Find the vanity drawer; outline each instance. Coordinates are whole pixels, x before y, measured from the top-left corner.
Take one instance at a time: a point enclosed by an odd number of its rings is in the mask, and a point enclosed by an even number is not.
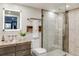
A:
[[[18,51],[16,52],[16,56],[25,56],[26,54],[26,50],[21,50],[23,51]]]
[[[20,50],[24,50],[29,49],[31,48],[31,44],[28,42],[24,42],[26,43],[21,43],[16,45],[16,51]]]
[[[22,51],[17,51],[16,54],[16,56],[30,56],[31,55],[30,50],[20,50]]]
[[[15,56],[15,53],[7,53],[9,54],[4,54],[0,56]]]
[[[31,48],[30,50],[26,50],[26,56],[31,56]]]
[[[3,54],[14,52],[15,52],[15,46],[6,46],[8,47],[0,48],[0,55]]]

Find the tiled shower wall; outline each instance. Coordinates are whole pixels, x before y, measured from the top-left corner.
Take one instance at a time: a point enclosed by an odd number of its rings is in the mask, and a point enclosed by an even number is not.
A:
[[[45,48],[49,51],[53,50],[57,48],[62,49],[62,38],[64,25],[64,14],[62,13],[56,13],[45,11],[44,12],[43,26],[44,27],[43,30],[44,28],[43,32],[44,30],[43,35],[43,44],[44,48]]]
[[[79,55],[79,9],[74,10],[70,11],[69,12],[68,16],[69,18],[69,53],[73,55]]]
[[[17,38],[14,38],[18,40],[21,39],[20,36],[19,32],[21,32],[19,31],[9,31],[3,32],[3,8],[7,9],[16,10],[21,10],[21,15],[22,13],[21,17],[22,15],[22,30],[21,31],[26,32],[27,31],[27,27],[25,26],[30,25],[32,25],[32,23],[28,23],[27,18],[36,18],[40,19],[41,17],[41,10],[39,9],[34,8],[30,7],[26,6],[28,7],[16,4],[7,4],[3,3],[5,4],[0,4],[0,42],[2,38],[3,33],[4,34],[5,40],[9,40],[8,34],[9,35],[17,35]],[[34,43],[37,43],[36,44],[33,45],[35,46],[37,44],[37,47],[40,47],[41,45],[40,40],[42,39],[38,39],[38,41]],[[28,37],[26,39],[32,40],[32,34],[30,33],[26,35]]]

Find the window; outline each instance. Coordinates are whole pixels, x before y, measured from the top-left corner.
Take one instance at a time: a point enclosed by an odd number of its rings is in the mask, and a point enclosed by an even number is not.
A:
[[[21,18],[20,20],[21,16],[20,18],[20,12],[16,11],[8,10],[2,10],[4,11],[3,14],[4,12],[3,17],[3,21],[4,19],[3,24],[3,29],[6,30],[12,30],[10,31],[15,30],[21,29]]]
[[[5,29],[17,29],[17,17],[9,16],[5,16]]]

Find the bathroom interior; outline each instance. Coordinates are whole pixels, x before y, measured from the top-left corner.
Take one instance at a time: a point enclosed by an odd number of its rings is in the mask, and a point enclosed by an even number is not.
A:
[[[79,37],[79,27],[78,29],[79,21],[78,23],[79,19],[79,3],[0,3],[0,56],[79,56],[79,43],[78,45]]]

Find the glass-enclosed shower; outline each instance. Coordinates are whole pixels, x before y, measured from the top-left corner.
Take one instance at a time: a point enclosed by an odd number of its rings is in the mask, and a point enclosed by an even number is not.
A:
[[[44,10],[43,13],[43,48],[47,49],[48,52],[52,51],[56,49],[61,49],[62,51],[63,48],[63,44],[62,46],[63,42],[62,44],[63,38],[64,24],[64,20],[65,16],[64,18],[64,12],[53,12]]]

